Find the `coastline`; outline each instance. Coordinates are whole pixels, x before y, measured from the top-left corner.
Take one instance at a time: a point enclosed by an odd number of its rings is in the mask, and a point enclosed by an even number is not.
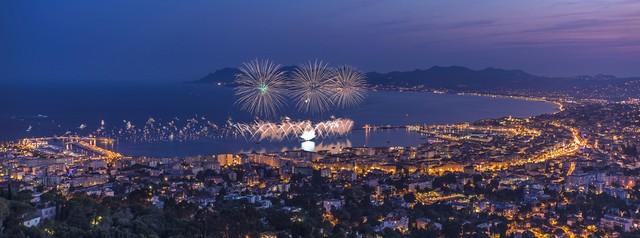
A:
[[[521,100],[528,101],[532,101],[543,102],[547,103],[554,104],[558,110],[558,111],[551,113],[552,114],[558,113],[564,111],[565,107],[561,100],[557,99],[554,100],[543,97],[520,96],[508,95],[495,94],[479,93],[466,93],[462,92],[460,93],[456,93],[456,95],[467,95],[478,96],[496,98],[504,98]]]
[[[563,99],[557,98],[553,99],[545,97],[523,96],[519,95],[497,94],[488,93],[472,92],[454,92],[430,89],[423,89],[417,90],[414,88],[384,88],[370,87],[369,90],[374,91],[386,91],[403,93],[406,92],[419,92],[437,94],[453,95],[464,96],[473,96],[478,97],[493,98],[510,99],[523,101],[542,102],[554,105],[556,109],[554,112],[545,113],[529,116],[532,117],[550,114],[549,115],[560,113],[566,109],[565,103],[576,103],[571,101],[567,101]],[[368,125],[374,127],[404,127],[407,125]],[[482,119],[466,121],[463,123],[471,123]],[[496,119],[500,117],[495,118],[485,118],[488,119]],[[367,129],[363,127],[357,129]]]
[[[387,124],[379,125],[370,125],[354,127],[348,137],[329,139],[329,144],[327,145],[327,141],[319,141],[320,144],[324,143],[327,147],[332,147],[332,144],[348,145],[352,148],[367,147],[382,147],[405,146],[407,147],[418,146],[425,142],[419,139],[423,137],[418,134],[414,135],[401,135],[396,133],[412,133],[406,131],[406,127],[414,124],[401,124],[391,125]],[[505,95],[474,94],[468,93],[435,93],[431,91],[411,91],[421,93],[446,94],[456,96],[469,96],[489,98],[493,98],[512,99],[521,101],[544,102],[555,106],[553,112],[548,112],[522,117],[514,117],[519,118],[533,117],[541,115],[557,113],[565,109],[561,103],[546,99],[523,97],[517,97]],[[249,153],[252,151],[259,153],[275,153],[282,152],[284,148],[301,150],[300,146],[294,141],[283,141],[276,143],[280,145],[273,145],[273,142],[265,141],[255,145],[258,150],[248,149],[242,149],[232,153]],[[468,123],[472,123],[483,120],[490,120],[508,116],[507,114],[502,116],[482,118],[473,120],[464,120],[456,122],[446,123],[425,123],[431,125],[454,125]],[[382,139],[389,133],[402,137],[401,139],[388,138]],[[363,137],[368,137],[368,140],[378,140],[378,143],[367,142],[363,142]],[[216,152],[195,153],[201,155],[205,155],[220,154]],[[402,93],[410,91],[394,90],[383,90],[385,91]],[[181,145],[174,145],[173,150],[180,150]],[[154,145],[145,145],[146,149],[152,148]],[[194,142],[194,144],[207,144],[203,142]],[[209,143],[218,144],[223,141]],[[177,144],[191,144],[189,142]],[[406,141],[414,141],[409,143]],[[267,149],[272,146],[274,148]]]
[[[420,144],[419,138],[401,134],[400,129],[416,123],[421,123],[433,125],[438,125],[464,123],[470,123],[482,120],[496,119],[502,117],[509,116],[511,112],[503,114],[499,113],[500,110],[485,114],[473,114],[479,111],[467,112],[464,108],[447,112],[442,112],[437,108],[430,109],[430,106],[413,109],[415,112],[406,111],[410,113],[412,118],[408,120],[403,120],[405,111],[394,111],[395,118],[388,120],[392,120],[401,119],[395,123],[385,123],[383,120],[381,124],[374,124],[383,127],[392,125],[399,130],[386,132],[379,131],[371,134],[366,138],[361,124],[355,127],[349,137],[332,139],[331,143],[346,144],[347,139],[353,147],[366,146],[374,147],[379,146],[403,145],[407,146],[418,145]],[[162,148],[172,150],[185,150],[177,154],[213,154],[225,152],[246,151],[251,151],[253,147],[261,147],[269,151],[280,151],[284,147],[294,148],[300,146],[294,141],[289,141],[277,143],[263,142],[257,144],[227,140],[217,140],[212,142],[207,143],[195,141],[193,142],[166,142],[162,147],[159,143],[148,145],[139,145],[144,143],[139,143],[130,147],[128,146],[130,150],[136,151],[136,154],[144,154],[142,150],[158,150]],[[463,93],[441,92],[430,90],[388,90],[370,89],[371,92],[380,91],[387,91],[401,95],[404,93],[424,93],[437,95],[438,94],[447,94],[455,97],[462,96],[469,96],[489,98],[499,98],[512,99],[520,101],[545,102],[555,104],[554,108],[543,106],[547,109],[539,110],[535,110],[530,113],[514,112],[517,118],[521,118],[556,113],[560,109],[559,104],[552,101],[536,98],[518,97],[502,95],[494,95],[474,93]],[[490,102],[490,100],[479,100],[468,98],[462,101],[475,101],[483,105]],[[491,110],[492,107],[502,108],[502,106],[488,104],[487,108],[481,109],[480,112],[484,110]],[[423,97],[419,95],[411,96],[413,103],[421,103],[416,100]],[[209,149],[205,150],[197,147],[214,147],[223,149]],[[236,144],[246,144],[244,148],[238,149]],[[383,97],[377,97],[377,104],[381,100],[387,100]],[[398,103],[383,105],[383,107],[394,106]],[[505,105],[510,105],[508,101],[499,103]],[[375,104],[376,106],[369,108],[377,108],[381,105]],[[475,103],[471,108],[478,108]],[[514,109],[505,108],[504,110],[509,111]],[[129,144],[122,141],[120,145]],[[186,152],[189,150],[193,150],[198,152]],[[471,115],[461,117],[462,114]],[[462,106],[470,108],[463,103]],[[23,138],[29,138],[30,136],[20,137]],[[388,113],[386,110],[382,115]],[[426,110],[436,110],[434,111],[424,111]],[[451,112],[457,112],[452,115]],[[166,154],[175,154],[170,152]],[[380,115],[380,111],[376,112]],[[368,114],[365,116],[372,116]],[[447,119],[449,116],[451,120]],[[124,150],[123,153],[127,154]]]

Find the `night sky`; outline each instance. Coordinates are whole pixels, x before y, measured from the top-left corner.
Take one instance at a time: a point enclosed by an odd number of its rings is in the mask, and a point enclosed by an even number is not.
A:
[[[303,1],[161,1],[155,0],[59,1],[2,0],[0,6],[0,80],[15,81],[72,81],[85,80],[178,81],[194,80],[221,67],[234,66],[254,58],[269,58],[286,66],[317,58],[336,64],[350,64],[366,71],[410,70],[438,65],[459,65],[474,68],[494,67],[523,70],[539,75],[562,76],[603,73],[621,76],[640,76],[640,1],[634,0],[490,0],[347,1],[343,0]]]

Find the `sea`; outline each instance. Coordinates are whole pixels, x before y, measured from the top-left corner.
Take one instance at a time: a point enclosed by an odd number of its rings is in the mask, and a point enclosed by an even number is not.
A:
[[[69,134],[88,135],[100,127],[124,127],[127,123],[140,126],[151,119],[159,121],[204,119],[217,125],[223,125],[229,121],[249,123],[259,119],[241,110],[235,103],[233,88],[209,84],[177,83],[168,82],[156,83],[105,82],[77,83],[66,82],[57,84],[20,83],[0,85],[0,141],[11,141],[29,137],[38,137]],[[324,121],[333,118],[347,118],[355,121],[354,129],[346,135],[314,139],[310,150],[334,150],[346,147],[367,146],[416,146],[426,142],[426,138],[418,134],[399,129],[365,131],[360,128],[365,124],[399,126],[410,124],[442,124],[466,122],[507,116],[528,117],[558,111],[557,106],[547,102],[468,95],[438,94],[426,92],[369,91],[364,101],[355,107],[344,109],[336,109],[322,114],[310,115],[294,111],[292,104],[285,106],[276,118],[258,118],[263,120],[280,121],[285,116],[294,120]],[[236,136],[176,141],[160,141],[148,142],[117,140],[112,149],[126,155],[135,156],[169,157],[251,152],[274,152],[288,150],[309,149],[310,144],[302,144],[300,139],[294,138],[278,141],[258,141]]]

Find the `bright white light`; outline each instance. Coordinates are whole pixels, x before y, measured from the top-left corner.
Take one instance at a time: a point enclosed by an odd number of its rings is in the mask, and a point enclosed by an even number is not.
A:
[[[315,130],[305,130],[300,137],[304,140],[306,141],[310,141],[316,137]]]
[[[315,142],[311,141],[305,141],[301,143],[301,146],[302,150],[310,152],[315,152]]]

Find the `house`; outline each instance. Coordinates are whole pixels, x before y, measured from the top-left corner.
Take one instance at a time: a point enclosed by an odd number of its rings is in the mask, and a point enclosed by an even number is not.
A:
[[[336,199],[331,199],[329,200],[324,200],[323,203],[323,207],[327,213],[335,210],[339,210],[342,208],[343,204],[342,200]]]
[[[41,220],[41,218],[39,214],[35,213],[30,216],[28,216],[23,220],[21,224],[26,227],[34,227],[39,225]]]
[[[415,223],[414,227],[418,230],[426,230],[428,229],[430,224],[431,224],[431,220],[427,218],[417,218],[415,222]]]
[[[383,220],[381,224],[375,229],[379,232],[380,232],[388,228],[394,230],[404,233],[408,231],[409,227],[409,218],[403,212],[399,212],[395,211],[390,213],[383,219]]]
[[[21,224],[26,227],[31,227],[38,226],[43,220],[50,219],[54,218],[56,214],[56,207],[54,206],[49,206],[51,207],[46,207],[39,209],[35,212],[32,213],[28,215],[22,220]]]
[[[625,232],[629,232],[633,230],[637,230],[640,226],[638,222],[633,219],[629,218],[625,218],[617,216],[609,215],[605,215],[600,221],[600,226],[608,230],[613,230],[617,228],[618,228]]]
[[[50,219],[55,217],[56,213],[56,207],[54,206],[49,206],[51,207],[47,207],[39,209],[38,213],[39,213],[42,220]]]

